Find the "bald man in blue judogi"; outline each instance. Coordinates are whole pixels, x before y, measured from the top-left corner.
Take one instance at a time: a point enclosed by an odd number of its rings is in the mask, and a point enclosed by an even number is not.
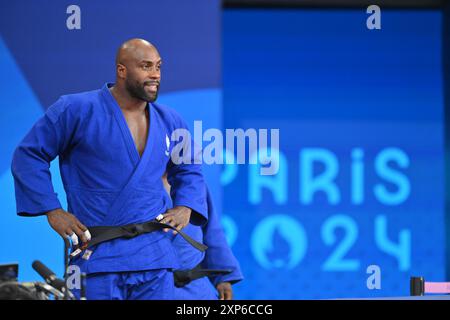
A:
[[[163,213],[163,222],[180,230],[189,224],[202,225],[207,221],[206,189],[200,167],[192,162],[175,164],[169,155],[176,142],[168,141],[173,131],[187,126],[175,111],[154,103],[159,89],[161,59],[155,47],[145,40],[133,39],[121,45],[117,55],[116,84],[106,84],[99,90],[62,96],[33,127],[17,148],[13,156],[12,170],[15,182],[17,213],[23,216],[46,215],[52,228],[62,236],[71,238],[74,242],[86,243],[89,239],[89,227],[102,226],[119,226],[150,221]],[[72,260],[72,264],[80,266],[82,271],[87,273],[87,299],[173,299],[174,290],[172,269],[180,267],[171,240],[171,235],[161,230],[140,235],[130,239],[119,238],[99,244]],[[48,164],[59,155],[60,171],[67,196],[68,212],[64,211],[52,187]],[[172,187],[173,207],[167,199],[161,178],[166,170]]]

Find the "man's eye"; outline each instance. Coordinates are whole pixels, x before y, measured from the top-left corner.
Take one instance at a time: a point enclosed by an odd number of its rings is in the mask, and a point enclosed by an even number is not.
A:
[[[142,69],[147,70],[151,67],[148,65],[144,65],[143,64]]]

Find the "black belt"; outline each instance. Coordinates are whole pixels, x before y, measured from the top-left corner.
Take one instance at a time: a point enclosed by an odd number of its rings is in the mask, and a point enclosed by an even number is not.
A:
[[[191,282],[191,281],[207,276],[207,277],[220,275],[224,275],[228,274],[233,271],[229,269],[202,269],[200,264],[193,269],[189,270],[176,270],[173,272],[175,285],[177,288],[183,287]]]
[[[123,238],[130,239],[143,234],[152,232],[166,228],[174,230],[196,249],[203,252],[207,249],[207,246],[198,242],[183,232],[170,225],[159,222],[155,220],[146,222],[121,226],[105,226],[87,227],[91,235],[91,240],[87,243],[80,247],[76,247],[70,255],[71,258],[78,256],[82,251],[95,245],[118,238]]]

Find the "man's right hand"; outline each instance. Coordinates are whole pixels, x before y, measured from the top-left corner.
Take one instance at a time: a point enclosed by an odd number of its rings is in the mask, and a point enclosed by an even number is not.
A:
[[[72,214],[61,209],[56,209],[46,213],[48,222],[53,229],[60,235],[64,238],[68,238],[72,239],[72,243],[75,245],[79,244],[79,238],[83,244],[87,242],[92,238],[87,228]]]

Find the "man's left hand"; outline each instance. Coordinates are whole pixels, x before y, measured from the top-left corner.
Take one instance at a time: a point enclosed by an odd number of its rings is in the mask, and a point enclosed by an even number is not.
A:
[[[219,299],[222,300],[232,300],[233,296],[233,293],[231,284],[228,282],[220,282],[216,287],[219,295]]]
[[[190,208],[183,206],[177,206],[173,208],[168,210],[164,215],[163,213],[163,218],[158,222],[170,225],[174,227],[179,231],[188,225],[190,218],[192,210]],[[168,232],[170,229],[166,228],[165,227],[164,232]],[[173,233],[175,234],[178,232],[174,230]]]

